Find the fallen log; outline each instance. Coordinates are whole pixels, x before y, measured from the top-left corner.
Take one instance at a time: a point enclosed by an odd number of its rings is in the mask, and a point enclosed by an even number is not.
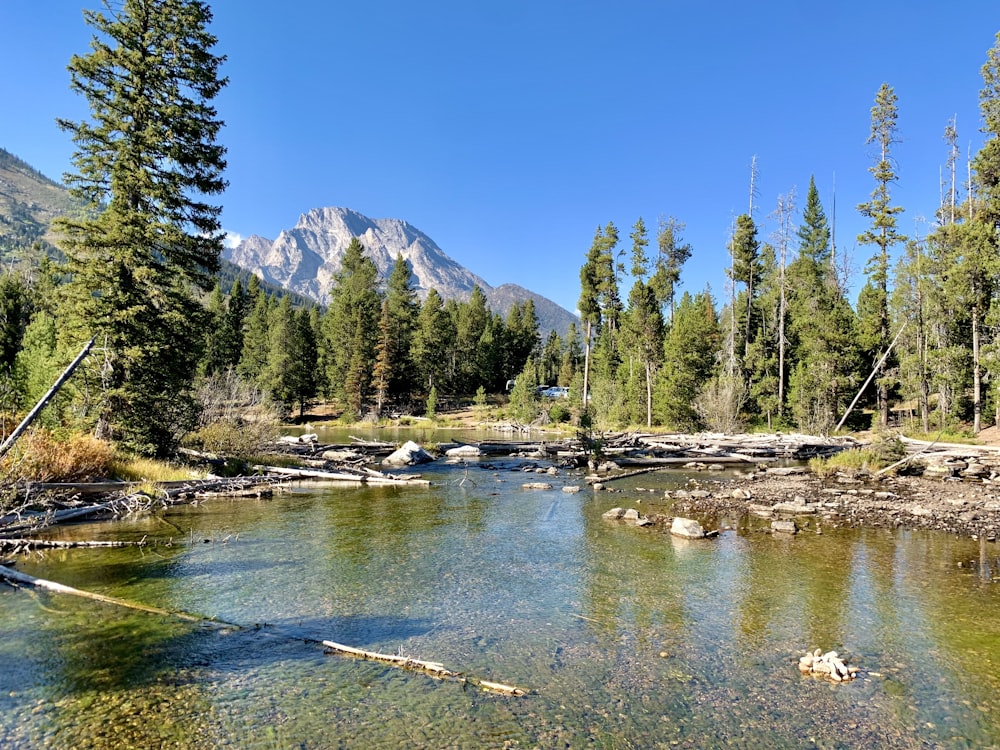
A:
[[[310,469],[301,469],[267,466],[269,467],[253,467],[256,469],[265,470],[272,473],[305,479],[362,484],[401,485],[413,484],[418,485],[430,485],[428,480],[382,474],[373,470],[344,472],[335,472]]]
[[[96,540],[58,540],[23,538],[0,538],[0,549],[13,549],[17,550],[53,548],[57,549],[74,548],[111,548],[135,546],[147,546],[146,539],[135,541]]]
[[[485,690],[512,696],[525,696],[527,691],[516,686],[469,677],[448,669],[439,663],[395,655],[391,655],[368,651],[327,640],[321,640],[301,635],[283,635],[279,633],[266,633],[274,637],[282,637],[292,640],[321,644],[331,652],[382,662],[396,667],[420,672],[442,679],[447,679],[475,685]],[[0,565],[0,580],[12,585],[25,585],[59,594],[70,595],[158,615],[175,617],[187,621],[201,623],[222,630],[250,630],[244,626],[178,610],[168,610],[75,588],[22,573],[6,566]]]
[[[460,674],[446,668],[440,663],[421,660],[404,656],[379,653],[348,646],[324,639],[321,644],[331,651],[345,654],[361,658],[390,664],[402,668],[417,671],[421,671],[439,678],[461,678]]]
[[[70,595],[158,615],[175,617],[186,621],[207,623],[220,628],[239,627],[228,623],[176,610],[169,610],[150,606],[114,597],[74,588],[55,582],[30,576],[5,566],[0,566],[0,579],[9,583],[25,585],[59,594]]]

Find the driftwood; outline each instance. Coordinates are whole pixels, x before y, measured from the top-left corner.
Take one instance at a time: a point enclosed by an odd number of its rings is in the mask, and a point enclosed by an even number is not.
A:
[[[30,425],[41,411],[56,394],[86,357],[96,341],[92,338],[84,347],[74,360],[69,364],[62,374],[25,417],[22,421],[0,445],[0,456],[5,455],[20,436]]]
[[[77,540],[73,541],[25,538],[0,538],[0,549],[12,549],[16,551],[31,549],[37,549],[54,548],[58,549],[73,548],[111,548],[135,546],[146,546],[148,542],[144,539],[136,541],[94,540]]]
[[[353,471],[343,470],[336,472],[311,469],[300,469],[270,466],[256,467],[269,473],[304,479],[365,484],[396,485],[430,485],[428,480],[403,476],[385,474],[371,470],[357,470]]]
[[[525,696],[527,691],[516,686],[469,677],[448,669],[439,663],[395,655],[382,654],[348,646],[328,640],[321,640],[299,635],[286,637],[287,639],[321,644],[331,652],[382,662],[395,667],[421,672],[442,679],[447,679],[475,685],[485,690],[512,696]],[[0,580],[13,585],[25,585],[59,594],[70,595],[158,615],[175,617],[187,621],[201,623],[222,630],[247,630],[244,626],[177,610],[167,610],[75,588],[22,573],[6,566],[0,566]],[[269,633],[277,637],[281,633]]]
[[[0,566],[0,579],[9,583],[30,586],[55,593],[75,596],[91,600],[155,614],[174,617],[191,622],[202,622],[222,628],[231,628],[231,624],[176,610],[168,610],[133,602],[118,598],[74,588],[59,583],[38,578],[20,572],[5,566]]]

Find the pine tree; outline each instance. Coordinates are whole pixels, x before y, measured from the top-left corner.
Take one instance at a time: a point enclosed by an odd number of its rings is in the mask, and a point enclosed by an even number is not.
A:
[[[372,377],[372,384],[375,400],[375,419],[380,419],[386,402],[388,398],[394,371],[398,364],[394,359],[392,319],[389,300],[384,298],[379,323],[379,334],[376,346],[376,357]]]
[[[341,268],[335,276],[330,294],[331,302],[324,323],[324,343],[326,350],[327,377],[335,395],[342,398],[348,396],[347,389],[348,371],[354,369],[356,386],[352,395],[366,390],[374,364],[374,344],[377,334],[381,303],[377,285],[378,272],[375,264],[365,253],[365,249],[357,238],[352,238],[343,256]]]
[[[226,338],[228,317],[228,311],[221,291],[220,284],[216,283],[209,298],[206,309],[208,324],[205,335],[204,357],[202,363],[202,368],[205,375],[211,376],[227,368],[229,346]]]
[[[625,330],[628,349],[637,359],[640,366],[645,387],[642,399],[645,407],[643,416],[647,426],[652,426],[653,410],[653,386],[655,375],[661,360],[664,338],[664,323],[660,306],[652,286],[638,279],[630,292],[628,310],[625,319]]]
[[[675,307],[675,294],[680,281],[681,268],[692,255],[691,245],[682,241],[681,234],[686,226],[672,216],[667,219],[660,219],[657,237],[658,252],[654,267],[654,272],[650,282],[661,305],[665,307],[668,320],[672,320]]]
[[[664,345],[664,364],[657,386],[658,397],[655,401],[656,417],[659,422],[677,430],[697,430],[703,425],[694,405],[702,387],[713,376],[721,338],[718,319],[711,296],[706,291],[693,296],[685,291],[678,305]]]
[[[272,311],[274,304],[263,290],[257,287],[255,296],[248,295],[248,300],[252,300],[252,307],[247,319],[246,328],[243,339],[243,345],[236,372],[243,380],[256,385],[262,385],[261,377],[271,355],[270,324]]]
[[[788,266],[788,315],[790,376],[789,403],[799,429],[812,433],[825,434],[835,425],[857,379],[854,315],[838,284],[832,262],[831,231],[813,178],[811,177],[801,224],[797,233],[800,242],[797,258]]]
[[[475,284],[468,301],[460,304],[457,311],[455,349],[462,354],[458,358],[458,377],[455,385],[457,390],[464,393],[471,393],[492,374],[479,369],[480,363],[475,354],[491,317],[491,313],[487,305],[485,295],[479,286]]]
[[[192,382],[201,347],[205,316],[197,291],[210,289],[222,245],[218,208],[202,199],[223,192],[224,149],[215,142],[222,125],[211,102],[227,82],[218,75],[223,58],[211,53],[217,39],[208,31],[213,15],[206,4],[195,0],[127,0],[103,12],[84,10],[84,18],[96,32],[90,54],[70,59],[71,88],[86,98],[93,119],[86,122],[59,121],[78,147],[72,159],[77,172],[66,176],[73,195],[92,209],[84,218],[60,220],[58,228],[72,278],[68,298],[73,299],[79,339],[94,336],[104,350],[103,399],[97,421],[97,434],[145,453],[167,453],[195,419]]]
[[[889,290],[888,286],[891,250],[897,244],[907,239],[896,227],[896,217],[904,209],[892,205],[890,187],[897,179],[891,155],[891,147],[897,140],[897,98],[891,86],[883,83],[876,95],[875,104],[871,111],[871,130],[867,143],[876,145],[878,149],[876,162],[869,170],[875,178],[876,185],[869,201],[858,205],[861,215],[871,220],[871,227],[857,237],[860,244],[876,245],[876,251],[865,268],[868,280],[859,297],[859,313],[862,343],[873,363],[887,351],[891,342],[889,319]],[[889,391],[892,380],[891,375],[884,375],[877,380],[877,404],[880,426],[887,426],[889,411]],[[894,361],[890,356],[886,361],[882,372],[890,373]]]
[[[59,221],[60,245],[67,255],[80,339],[94,335],[104,351],[103,397],[96,432],[144,453],[166,454],[195,419],[192,382],[200,351],[205,318],[197,290],[209,290],[222,245],[218,208],[203,198],[223,192],[224,148],[215,142],[222,125],[211,102],[227,82],[218,73],[224,58],[211,53],[217,39],[208,31],[213,15],[206,4],[197,0],[123,0],[103,12],[84,10],[85,21],[96,31],[91,53],[70,60],[71,88],[85,97],[92,113],[91,121],[58,121],[70,133],[77,149],[72,160],[78,172],[66,176],[73,195],[92,209],[84,218]]]
[[[737,304],[733,311],[738,328],[742,328],[743,358],[747,360],[756,332],[754,317],[754,302],[759,292],[758,286],[763,273],[756,224],[748,214],[737,216],[735,232],[731,241],[732,265],[730,274],[733,281],[744,285],[744,291],[737,300]]]
[[[316,346],[308,309],[296,310],[292,307],[290,296],[285,295],[271,314],[269,330],[270,350],[268,360],[261,376],[265,389],[276,402],[283,404],[289,411],[298,404],[300,419],[309,402],[316,394]]]
[[[417,383],[411,353],[414,333],[420,308],[420,304],[411,282],[412,274],[410,264],[399,254],[396,258],[387,282],[385,300],[388,306],[389,324],[391,338],[389,344],[390,354],[388,355],[393,364],[388,385],[387,396],[396,399],[406,398]]]
[[[435,289],[430,289],[419,312],[416,330],[414,331],[412,356],[423,385],[429,390],[443,381],[448,366],[447,355],[454,333],[450,318],[445,310],[441,297]]]
[[[986,225],[983,230],[973,230],[967,247],[975,247],[983,254],[977,265],[990,275],[990,286],[995,286],[1000,268],[1000,32],[997,32],[995,43],[987,53],[987,60],[981,68],[984,86],[980,91],[980,110],[987,138],[974,160],[976,195],[976,209],[972,221]],[[998,353],[1000,341],[981,342],[980,317],[985,321],[987,315],[994,328],[1000,321],[1000,311],[997,300],[991,295],[992,309],[973,307],[974,431],[979,433],[983,400],[981,391],[983,362],[981,344],[994,355],[991,374],[996,385],[995,423],[1000,425],[1000,367]]]

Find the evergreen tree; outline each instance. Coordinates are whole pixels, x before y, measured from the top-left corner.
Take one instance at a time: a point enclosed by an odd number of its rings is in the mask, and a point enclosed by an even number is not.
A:
[[[380,420],[385,403],[388,398],[394,370],[399,365],[393,358],[394,354],[392,322],[389,300],[384,298],[379,323],[379,335],[376,347],[376,357],[372,377],[372,384],[375,400],[375,418]]]
[[[800,243],[797,257],[788,267],[790,360],[791,364],[789,399],[793,414],[800,429],[811,433],[824,434],[832,428],[852,395],[850,391],[857,379],[854,315],[837,282],[835,270],[832,266],[831,231],[813,179],[811,177],[801,224],[797,233]]]
[[[981,68],[984,85],[980,92],[980,108],[983,124],[983,131],[987,136],[983,145],[974,158],[972,165],[975,172],[976,204],[976,214],[979,219],[995,228],[1000,228],[1000,32],[997,32],[995,44],[987,51],[987,60]]]
[[[660,219],[657,238],[658,251],[653,275],[650,282],[661,305],[666,307],[668,319],[672,320],[675,307],[675,293],[680,280],[681,268],[693,253],[690,244],[682,242],[681,235],[685,225],[672,216],[667,219]]]
[[[987,138],[972,163],[975,171],[976,206],[972,221],[986,225],[984,230],[972,230],[967,247],[976,247],[982,254],[978,266],[991,274],[990,284],[996,284],[997,274],[1000,269],[1000,32],[997,32],[995,44],[987,51],[987,60],[981,68],[984,86],[980,91],[980,110]],[[995,339],[991,342],[980,342],[979,318],[988,316],[994,330],[1000,322],[1000,310],[996,299],[992,297],[992,311],[979,307],[973,308],[974,430],[978,434],[983,403],[981,388],[983,358],[980,349],[981,345],[992,354],[991,374],[995,383],[995,424],[1000,424],[1000,343]]]
[[[381,303],[377,287],[378,272],[375,263],[365,255],[365,249],[357,238],[352,238],[343,256],[341,268],[335,276],[330,294],[331,302],[324,323],[327,377],[335,395],[342,398],[347,397],[348,370],[355,370],[353,396],[365,391],[374,365],[374,344],[377,334]]]
[[[537,390],[538,383],[535,362],[529,357],[521,371],[517,374],[516,383],[510,394],[510,410],[515,419],[523,424],[529,424],[535,420],[539,412]]]
[[[207,303],[207,316],[208,326],[205,333],[205,339],[204,356],[202,366],[205,375],[211,376],[225,369],[229,364],[228,360],[229,346],[226,336],[228,319],[228,311],[220,287],[217,281]]]
[[[431,289],[420,309],[414,334],[412,356],[423,385],[429,390],[444,379],[448,364],[447,354],[454,336],[454,330],[441,298],[435,289]]]
[[[273,311],[270,322],[270,355],[261,377],[266,390],[274,400],[283,405],[290,411],[294,405],[298,405],[301,419],[309,402],[316,394],[316,342],[313,336],[308,310],[296,310],[292,307],[290,295],[285,295]]]
[[[748,358],[756,332],[754,317],[754,303],[759,291],[758,286],[763,273],[756,224],[748,214],[737,216],[735,232],[731,241],[732,267],[730,273],[733,282],[743,284],[744,289],[733,312],[737,327],[742,329],[741,334],[744,361]]]
[[[661,309],[652,286],[639,279],[635,283],[630,293],[628,310],[625,320],[626,339],[629,351],[636,357],[640,366],[645,387],[642,400],[645,407],[642,414],[647,426],[652,426],[653,402],[653,383],[662,356],[664,337],[664,324]]]
[[[557,331],[551,330],[546,338],[539,363],[540,377],[543,384],[557,384],[562,360],[562,343]]]
[[[678,305],[664,345],[664,362],[657,388],[658,396],[654,404],[658,421],[676,430],[696,430],[702,426],[701,419],[695,408],[695,402],[703,386],[713,375],[720,342],[719,322],[710,293],[706,291],[693,296],[685,291]]]
[[[227,367],[236,367],[242,351],[245,319],[249,311],[249,303],[250,297],[244,289],[241,281],[238,277],[233,282],[227,302],[227,312],[224,323],[224,359]],[[256,276],[251,277],[256,280]]]
[[[487,305],[485,295],[479,286],[475,284],[468,301],[459,305],[457,311],[455,348],[458,353],[457,362],[457,376],[456,389],[463,393],[471,393],[492,375],[480,369],[480,362],[475,354],[490,321],[491,313]]]
[[[601,310],[599,298],[598,263],[601,245],[604,241],[602,228],[598,227],[584,263],[580,270],[581,291],[577,306],[584,328],[584,359],[582,389],[582,402],[584,413],[588,411],[589,399],[591,350],[594,332],[601,326]]]
[[[390,337],[388,358],[393,363],[388,384],[387,396],[396,399],[405,398],[416,384],[413,362],[411,354],[414,333],[420,308],[420,304],[411,282],[412,274],[410,264],[401,255],[397,255],[386,286],[386,299]]]
[[[261,377],[269,361],[272,349],[270,335],[271,312],[274,306],[267,294],[258,286],[255,297],[248,296],[254,303],[248,316],[241,354],[237,367],[237,374],[246,382],[262,386]]]
[[[859,314],[862,345],[874,365],[878,358],[888,350],[891,340],[889,321],[889,291],[888,286],[891,250],[893,246],[907,239],[896,228],[896,217],[904,209],[891,204],[890,187],[897,179],[891,155],[891,145],[897,141],[897,98],[891,86],[883,83],[876,95],[875,104],[871,111],[871,130],[867,143],[876,145],[878,150],[876,162],[869,170],[875,178],[876,185],[869,201],[858,205],[859,212],[871,221],[871,226],[857,238],[860,244],[876,245],[876,251],[866,266],[867,282],[859,298]],[[888,424],[889,404],[889,391],[892,381],[891,370],[895,362],[890,355],[883,369],[884,375],[878,378],[876,395],[880,424],[884,427]]]
[[[194,424],[193,377],[200,353],[205,317],[197,290],[209,290],[222,245],[218,208],[202,198],[223,192],[224,149],[215,142],[222,125],[211,102],[227,82],[218,75],[223,58],[211,53],[217,39],[208,31],[213,15],[206,4],[197,0],[123,0],[103,12],[84,10],[85,21],[97,32],[91,43],[92,53],[70,60],[71,89],[87,98],[92,121],[59,121],[78,147],[72,160],[78,172],[66,176],[73,194],[92,210],[82,218],[60,220],[61,245],[68,259],[79,338],[96,337],[104,351],[103,383],[104,395],[97,421],[97,436],[118,440],[139,452],[164,454],[172,449],[183,430]]]

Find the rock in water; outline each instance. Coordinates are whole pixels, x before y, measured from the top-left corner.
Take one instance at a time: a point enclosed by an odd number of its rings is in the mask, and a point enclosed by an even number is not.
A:
[[[705,532],[702,526],[696,520],[676,517],[673,520],[670,532],[673,535],[689,539],[699,539],[705,537]]]
[[[382,460],[382,465],[401,466],[412,465],[431,462],[435,459],[420,446],[412,441],[407,441],[397,450]]]

